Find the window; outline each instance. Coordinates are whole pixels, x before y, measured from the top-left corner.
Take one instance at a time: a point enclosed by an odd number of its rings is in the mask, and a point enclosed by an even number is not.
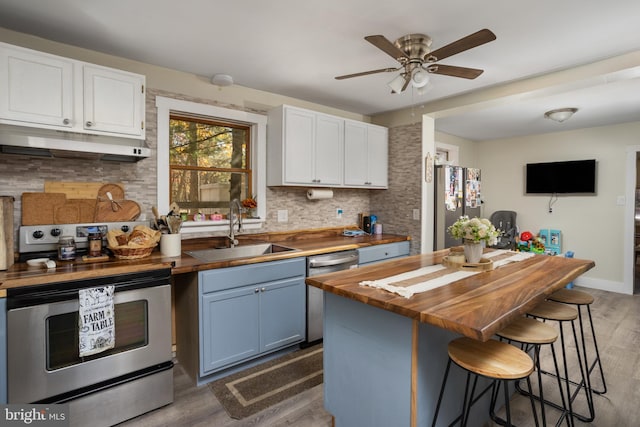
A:
[[[170,202],[176,202],[183,212],[187,212],[191,218],[196,213],[204,214],[208,219],[211,214],[227,214],[230,200],[236,199],[241,200],[253,195],[252,188],[252,175],[250,155],[251,127],[246,125],[176,114],[171,114],[169,128],[169,162]]]
[[[258,219],[248,219],[243,221],[244,229],[253,229],[260,228],[266,217],[266,132],[267,116],[263,115],[161,96],[156,96],[157,118],[157,208],[162,215],[168,212],[171,198],[170,169],[170,128],[171,116],[180,117],[203,119],[207,122],[230,124],[241,127],[245,125],[249,130],[246,154],[246,164],[251,166],[251,173],[243,176],[247,183],[245,193],[257,197],[258,204],[257,211]],[[186,234],[204,231],[228,231],[228,220],[218,221],[208,221],[188,221],[184,223],[181,233]]]

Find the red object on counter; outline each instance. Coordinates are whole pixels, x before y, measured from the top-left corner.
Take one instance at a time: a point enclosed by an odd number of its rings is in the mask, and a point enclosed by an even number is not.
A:
[[[533,235],[531,232],[527,231],[521,233],[520,238],[521,241],[529,241],[533,239]]]

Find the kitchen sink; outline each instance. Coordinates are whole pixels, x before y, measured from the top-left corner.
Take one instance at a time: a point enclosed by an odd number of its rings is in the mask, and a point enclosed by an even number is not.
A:
[[[267,243],[261,244],[252,244],[236,246],[232,248],[219,248],[199,250],[189,251],[185,251],[186,254],[206,262],[214,262],[223,260],[238,259],[285,252],[296,251],[297,249],[287,247],[275,244]]]

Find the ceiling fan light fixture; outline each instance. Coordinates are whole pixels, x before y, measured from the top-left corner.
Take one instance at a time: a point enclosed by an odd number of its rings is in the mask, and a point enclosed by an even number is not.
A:
[[[215,85],[220,87],[224,87],[233,85],[234,82],[232,76],[225,74],[215,74],[211,79],[211,83]]]
[[[416,70],[413,74],[412,79],[412,85],[416,88],[421,88],[425,86],[429,83],[429,75],[428,71],[425,70],[419,67],[420,68],[416,68]]]
[[[405,78],[404,73],[401,73],[388,83],[388,85],[392,90],[395,93],[400,93],[405,83]]]
[[[559,123],[561,123],[567,120],[573,116],[578,110],[577,108],[559,108],[561,109],[556,109],[545,112],[544,115],[545,118],[553,120]]]

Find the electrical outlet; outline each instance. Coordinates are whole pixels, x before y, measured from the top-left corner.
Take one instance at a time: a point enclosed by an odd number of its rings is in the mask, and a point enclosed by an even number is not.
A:
[[[418,209],[413,209],[413,220],[420,220],[420,210]]]
[[[626,204],[626,200],[625,196],[617,196],[616,200],[616,204],[619,206],[624,206]]]
[[[337,208],[336,211],[336,218],[338,219],[342,219],[343,214],[343,210],[341,208]]]
[[[277,221],[280,222],[288,222],[288,210],[278,210],[277,213]]]

